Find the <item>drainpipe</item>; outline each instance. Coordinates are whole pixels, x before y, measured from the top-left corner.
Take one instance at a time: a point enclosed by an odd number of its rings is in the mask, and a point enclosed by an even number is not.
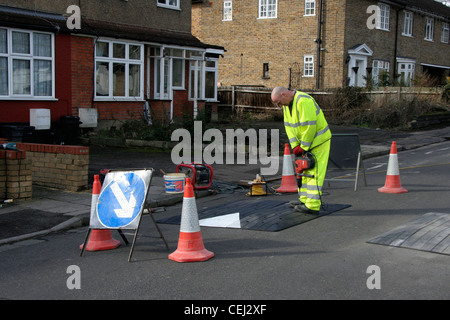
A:
[[[317,74],[316,85],[316,89],[320,89],[320,74],[321,74],[320,70],[321,66],[320,62],[321,58],[321,41],[322,43],[321,37],[322,17],[322,0],[320,0],[319,3],[318,23],[318,35],[316,40],[317,44]]]
[[[398,8],[396,11],[396,22],[395,29],[394,48],[394,57],[393,76],[393,80],[394,82],[396,78],[397,68],[397,59],[396,61],[397,55],[398,37],[399,16],[399,13],[402,8]]]

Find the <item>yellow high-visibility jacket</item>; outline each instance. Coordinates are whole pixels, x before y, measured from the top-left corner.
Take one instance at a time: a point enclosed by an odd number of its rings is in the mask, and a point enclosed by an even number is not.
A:
[[[285,129],[292,149],[299,145],[303,150],[308,151],[330,139],[332,135],[327,122],[321,109],[313,98],[307,94],[296,90],[292,104],[292,114],[290,111],[288,106],[283,106],[284,122]]]

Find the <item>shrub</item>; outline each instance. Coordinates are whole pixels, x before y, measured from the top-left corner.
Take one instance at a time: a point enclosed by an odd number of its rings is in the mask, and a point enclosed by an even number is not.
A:
[[[446,85],[444,86],[443,91],[442,97],[445,102],[450,103],[450,77],[447,77]]]
[[[327,97],[329,103],[326,112],[327,121],[331,124],[352,126],[350,125],[364,126],[374,128],[397,129],[406,129],[411,121],[421,115],[427,114],[435,109],[439,109],[442,105],[437,102],[433,102],[423,97],[418,93],[413,99],[409,100],[402,99],[399,101],[394,101],[386,99],[379,102],[372,101],[368,98],[368,94],[357,88],[344,88],[335,90],[334,94]]]

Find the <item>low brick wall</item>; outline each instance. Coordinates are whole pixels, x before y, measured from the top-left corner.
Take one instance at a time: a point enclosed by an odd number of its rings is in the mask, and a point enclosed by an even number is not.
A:
[[[21,143],[17,142],[17,149],[26,151],[27,157],[32,161],[32,180],[33,184],[42,186],[49,187],[71,191],[79,191],[88,187],[89,148],[85,146],[54,145],[46,144]]]
[[[27,153],[24,151],[4,150],[0,150],[0,199],[27,200],[31,199],[32,195],[32,163],[31,159],[27,158]]]

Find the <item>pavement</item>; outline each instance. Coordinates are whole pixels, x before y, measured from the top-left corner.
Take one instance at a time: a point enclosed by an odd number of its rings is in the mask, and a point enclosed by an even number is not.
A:
[[[72,228],[89,225],[89,220],[91,207],[92,191],[71,192],[37,186],[33,186],[32,200],[15,202],[11,204],[2,204],[0,208],[0,246],[38,237]],[[170,172],[170,168],[175,169],[168,152],[149,155],[145,153],[134,150],[129,151],[124,148],[111,148],[105,149],[92,147],[90,151],[90,167],[89,172],[98,174],[98,168],[106,168],[113,163],[118,167],[125,168],[133,168],[140,167],[140,162],[145,162],[145,167],[154,167],[154,172],[147,201],[151,208],[163,208],[177,204],[183,200],[183,194],[169,194],[165,191],[163,174],[159,170]],[[392,141],[397,141],[397,151],[408,150],[444,141],[450,139],[450,126],[442,128],[410,132],[395,132],[366,128],[344,127],[331,127],[333,133],[357,133],[360,140],[363,159],[389,154]],[[217,193],[230,192],[229,184],[235,185],[242,179],[253,180],[260,169],[260,164],[252,165],[248,164],[242,165],[213,165],[214,171],[213,185],[216,190],[198,190],[197,197],[209,196]],[[282,160],[280,160],[279,174],[271,180],[279,184],[281,180]],[[154,164],[151,159],[159,159]]]

